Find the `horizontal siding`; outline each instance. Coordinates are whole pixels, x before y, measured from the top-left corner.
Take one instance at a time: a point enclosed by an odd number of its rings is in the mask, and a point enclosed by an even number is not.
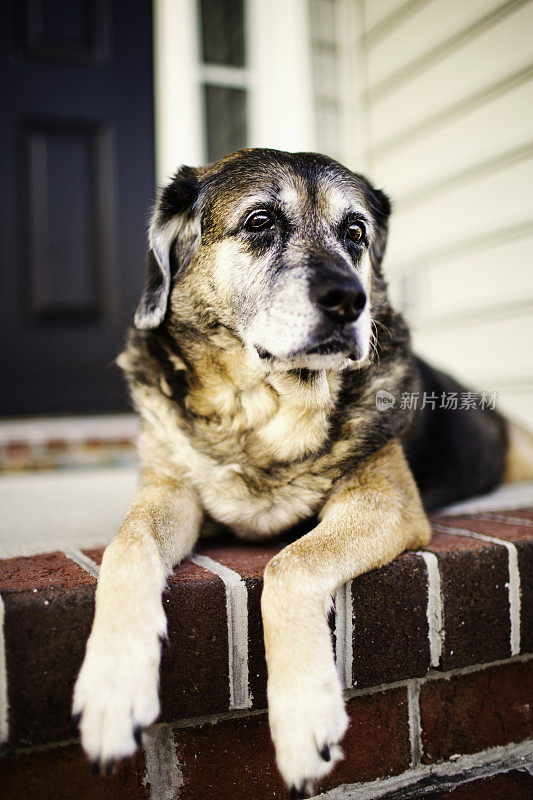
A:
[[[513,11],[434,62],[420,65],[420,69],[401,83],[390,86],[388,91],[383,90],[377,95],[370,94],[370,104],[369,109],[372,146],[376,147],[417,124],[423,125],[425,119],[455,104],[460,99],[492,85],[496,81],[525,67],[532,62],[531,32],[533,28],[533,4],[515,6]]]
[[[438,127],[425,132],[423,127],[418,135],[411,138],[390,152],[374,158],[374,177],[396,197],[421,189],[427,184],[464,170],[495,157],[504,152],[524,146],[533,140],[533,65],[517,84],[494,96],[489,96],[485,102],[465,110],[461,115],[442,122]]]
[[[398,206],[391,222],[388,262],[393,268],[405,267],[414,261],[430,257],[432,251],[453,245],[466,237],[481,236],[485,230],[515,224],[521,221],[527,222],[533,219],[533,148],[527,158],[518,158],[508,166],[503,163],[460,183],[442,187],[437,193],[417,198],[416,202]]]
[[[316,128],[317,138],[320,144],[319,151],[327,154],[331,156],[336,156],[339,144],[339,115],[337,106],[335,105],[322,102],[316,106]]]
[[[451,371],[466,382],[492,390],[507,384],[520,384],[527,381],[533,384],[533,350],[529,336],[533,323],[533,306],[527,313],[504,319],[494,319],[465,321],[452,327],[434,328],[430,330],[418,330],[414,325],[413,332],[413,339],[416,349],[420,354]]]
[[[397,13],[403,9],[407,9],[414,4],[408,0],[371,0],[365,3],[365,21],[369,32],[371,33],[373,29],[383,25],[394,18]]]
[[[492,242],[486,247],[480,246],[472,252],[458,253],[445,260],[437,259],[418,273],[418,292],[416,297],[412,298],[411,317],[420,326],[429,327],[449,325],[466,317],[495,316],[507,313],[514,308],[521,308],[526,304],[533,306],[533,232],[514,241]]]
[[[317,48],[313,52],[313,68],[315,95],[318,101],[329,101],[336,100],[338,88],[338,72],[337,53],[335,49],[331,48]]]
[[[430,361],[456,375],[469,386],[500,392],[500,407],[533,428],[533,130],[533,2],[496,0],[433,0],[392,5],[386,15],[382,4],[366,0],[367,22],[366,51],[370,177],[391,195],[394,203],[386,265],[393,301],[402,308],[412,326],[415,349]]]
[[[370,89],[391,78],[399,71],[405,69],[429,52],[449,41],[453,42],[456,38],[464,34],[465,30],[502,5],[501,0],[448,0],[444,3],[440,0],[431,0],[422,5],[415,14],[409,16],[387,29],[385,33],[374,42],[370,38],[368,49],[368,78]]]

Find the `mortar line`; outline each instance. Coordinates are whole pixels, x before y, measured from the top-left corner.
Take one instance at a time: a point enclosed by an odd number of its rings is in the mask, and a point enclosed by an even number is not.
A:
[[[353,684],[353,626],[352,586],[351,581],[338,587],[334,600],[335,610],[336,667],[341,683],[345,688],[351,688]]]
[[[428,624],[428,632],[431,666],[437,668],[440,663],[442,652],[444,634],[443,627],[441,583],[439,566],[437,556],[433,553],[426,551],[418,551],[418,555],[422,557],[426,565],[427,575],[428,598],[426,612]]]
[[[410,766],[415,767],[420,765],[422,757],[422,735],[420,709],[420,685],[418,679],[411,679],[407,685],[408,709],[408,714],[410,741],[410,751],[411,755]]]
[[[335,651],[336,667],[339,678],[343,687],[347,686],[346,679],[346,584],[342,584],[336,591],[334,600],[335,614]]]
[[[67,558],[75,563],[95,578],[98,578],[99,572],[99,566],[88,556],[78,549],[66,549],[62,551]]]
[[[487,777],[515,769],[533,768],[533,739],[521,743],[495,747],[478,753],[462,755],[454,761],[435,764],[426,764],[410,768],[399,775],[360,783],[344,784],[317,796],[322,800],[377,800],[382,797],[392,798],[400,796],[398,792],[412,788],[416,789],[417,784],[423,781],[420,793],[411,796],[422,797],[426,792],[431,793],[437,790],[442,791],[465,782],[457,779],[464,775],[468,775],[470,779]],[[434,782],[427,784],[428,778]]]
[[[345,584],[345,639],[346,643],[345,658],[345,679],[346,687],[349,688],[353,686],[353,612],[352,589],[352,580]]]
[[[230,693],[230,709],[245,709],[251,707],[251,698],[249,688],[248,643],[248,601],[247,590],[245,582],[238,573],[215,560],[203,555],[192,554],[188,560],[219,576],[224,583],[226,595],[226,610],[228,634],[228,670]]]
[[[159,724],[153,726],[142,734],[142,743],[145,759],[145,774],[142,784],[150,786],[150,800],[178,800],[184,781],[177,754],[172,726],[168,724]]]

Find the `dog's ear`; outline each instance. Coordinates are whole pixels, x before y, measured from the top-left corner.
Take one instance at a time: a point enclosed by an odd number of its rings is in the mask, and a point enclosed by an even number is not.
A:
[[[381,190],[370,187],[368,201],[375,220],[377,224],[377,229],[376,234],[370,248],[370,257],[373,268],[379,272],[386,248],[388,231],[388,222],[391,211],[391,203],[387,195]]]
[[[149,232],[149,248],[145,287],[134,317],[136,327],[142,329],[156,328],[161,324],[166,314],[172,281],[193,255],[200,238],[200,224],[195,206],[199,196],[200,182],[198,170],[184,165],[176,174],[171,182],[163,191],[155,210]]]

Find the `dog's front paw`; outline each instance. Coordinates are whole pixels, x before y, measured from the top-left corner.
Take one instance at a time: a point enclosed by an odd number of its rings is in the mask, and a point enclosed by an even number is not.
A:
[[[310,684],[306,681],[291,681],[292,685],[276,686],[269,682],[268,690],[270,730],[275,748],[278,768],[293,797],[303,797],[313,792],[315,783],[329,773],[337,761],[343,757],[339,744],[347,730],[348,720],[340,684],[335,674],[328,679]]]
[[[134,754],[141,740],[141,731],[154,722],[159,713],[158,683],[159,675],[160,645],[156,635],[150,642],[120,642],[120,650],[117,642],[110,647],[102,647],[100,642],[89,642],[85,659],[75,687],[73,702],[73,716],[78,719],[82,746],[95,767],[103,774],[110,774],[117,762]]]

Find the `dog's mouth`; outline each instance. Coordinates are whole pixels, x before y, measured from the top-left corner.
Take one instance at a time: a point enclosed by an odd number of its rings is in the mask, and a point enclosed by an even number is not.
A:
[[[336,338],[333,338],[319,344],[299,351],[297,355],[328,355],[342,353],[346,353],[351,347],[353,350],[353,343],[348,344],[347,342],[341,341]]]
[[[297,350],[289,354],[285,360],[290,361],[313,356],[322,356],[343,355],[352,360],[357,360],[359,357],[357,343],[353,340],[343,336],[335,335],[319,342]],[[263,347],[256,345],[255,348],[258,354],[261,359],[274,359],[276,356]]]

